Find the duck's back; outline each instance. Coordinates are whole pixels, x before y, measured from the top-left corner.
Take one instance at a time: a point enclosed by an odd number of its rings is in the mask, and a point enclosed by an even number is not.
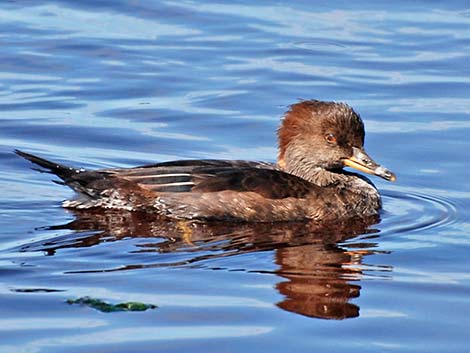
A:
[[[63,207],[80,209],[103,208],[153,212],[174,218],[189,219],[211,219],[249,221],[280,221],[307,219],[305,200],[306,195],[320,188],[298,177],[279,170],[275,164],[262,162],[215,160],[186,160],[160,163],[133,168],[106,169],[91,171],[64,166],[18,150],[18,154],[61,178],[65,184],[77,192],[77,198],[63,202]]]

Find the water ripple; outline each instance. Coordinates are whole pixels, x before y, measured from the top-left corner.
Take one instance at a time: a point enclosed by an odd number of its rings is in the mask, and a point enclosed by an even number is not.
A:
[[[381,225],[383,229],[382,234],[392,234],[407,233],[427,230],[437,228],[446,227],[455,222],[459,217],[459,209],[453,201],[440,197],[413,192],[386,191],[381,194],[383,194],[385,208],[384,213],[384,219]]]

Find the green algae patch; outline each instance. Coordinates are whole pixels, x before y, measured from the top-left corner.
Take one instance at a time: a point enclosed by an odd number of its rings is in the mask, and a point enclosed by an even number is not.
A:
[[[158,306],[151,304],[147,304],[139,302],[126,302],[122,303],[114,304],[107,303],[99,299],[88,297],[82,297],[77,299],[68,299],[67,302],[69,305],[76,304],[84,306],[87,306],[105,313],[113,312],[126,311],[138,312],[139,311],[145,311],[151,309],[156,309]]]

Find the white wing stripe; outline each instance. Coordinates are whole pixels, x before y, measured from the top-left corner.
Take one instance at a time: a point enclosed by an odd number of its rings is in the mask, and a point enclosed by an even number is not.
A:
[[[133,175],[128,176],[124,176],[124,178],[129,179],[134,179],[153,178],[157,178],[176,177],[189,177],[192,175],[188,173],[174,173],[172,174],[163,174],[147,175],[143,175],[131,176]]]
[[[154,188],[170,187],[175,186],[195,185],[195,183],[193,182],[174,182],[176,183],[159,184],[153,185]]]

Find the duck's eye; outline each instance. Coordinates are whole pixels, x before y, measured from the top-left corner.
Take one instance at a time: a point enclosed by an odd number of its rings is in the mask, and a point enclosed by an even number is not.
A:
[[[327,133],[325,136],[326,141],[329,143],[336,143],[337,141],[336,136],[332,133]]]

